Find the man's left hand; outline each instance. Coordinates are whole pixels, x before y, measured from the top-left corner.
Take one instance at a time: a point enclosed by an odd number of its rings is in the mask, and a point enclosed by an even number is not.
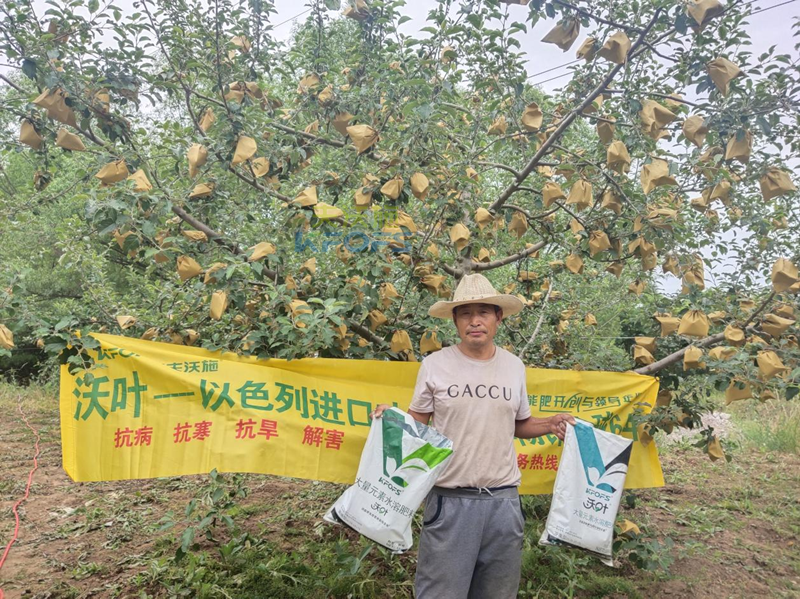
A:
[[[547,419],[550,426],[550,433],[556,436],[559,440],[563,441],[566,430],[567,423],[574,425],[575,421],[574,417],[570,414],[566,413],[559,413]]]

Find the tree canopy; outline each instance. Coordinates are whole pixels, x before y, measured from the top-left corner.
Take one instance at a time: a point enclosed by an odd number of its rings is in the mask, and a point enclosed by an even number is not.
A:
[[[27,1],[11,0],[2,6],[0,52],[14,70],[3,78],[0,205],[6,249],[0,304],[0,356],[25,337],[75,367],[86,366],[93,330],[282,359],[308,356],[414,360],[455,340],[449,326],[426,315],[432,302],[449,296],[462,275],[480,272],[527,304],[523,313],[507,320],[499,341],[531,366],[631,370],[663,379],[659,407],[640,424],[640,434],[698,422],[710,389],[725,391],[727,399],[792,399],[800,389],[795,314],[798,304],[798,198],[791,161],[800,151],[800,73],[797,56],[750,53],[746,25],[751,2],[644,0],[640,2],[437,1],[420,32],[407,33],[402,0],[313,0],[288,44],[275,40],[274,7],[268,0],[137,0],[132,14],[97,0],[50,3],[42,15]],[[529,83],[522,47],[551,43],[577,59],[570,79],[557,95],[547,95]],[[661,276],[678,277],[683,291],[674,297],[658,292]],[[528,33],[542,19],[553,25],[541,42]],[[722,456],[717,438],[709,430],[704,445],[712,457]]]

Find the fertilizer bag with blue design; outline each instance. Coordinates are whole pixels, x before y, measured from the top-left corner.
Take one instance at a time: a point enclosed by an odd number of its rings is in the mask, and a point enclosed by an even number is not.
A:
[[[632,446],[632,440],[596,429],[591,424],[578,420],[575,425],[568,425],[554,488],[552,501],[545,528],[539,542],[543,545],[571,546],[586,550],[596,555],[607,565],[613,566],[612,551],[614,524],[622,495]]]
[[[356,483],[346,490],[324,516],[325,521],[347,525],[363,535],[397,553],[404,552],[412,546],[411,524],[414,514],[434,485],[453,453],[453,442],[434,429],[416,421],[411,416],[396,408],[389,408],[378,418],[373,420],[360,460]]]

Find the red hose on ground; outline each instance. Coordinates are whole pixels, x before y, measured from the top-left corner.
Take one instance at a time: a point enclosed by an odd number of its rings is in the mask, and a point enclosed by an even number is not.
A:
[[[17,539],[20,526],[20,520],[18,510],[19,505],[28,498],[34,473],[38,468],[38,457],[40,452],[39,443],[40,438],[38,433],[30,424],[26,416],[22,410],[21,396],[18,396],[18,410],[25,424],[35,435],[35,453],[33,459],[34,465],[33,469],[29,472],[26,488],[23,497],[16,502],[12,508],[15,518],[15,528],[11,539],[0,558],[0,569],[1,569],[9,553],[12,546]],[[3,599],[4,595],[3,590],[0,588],[0,599]]]

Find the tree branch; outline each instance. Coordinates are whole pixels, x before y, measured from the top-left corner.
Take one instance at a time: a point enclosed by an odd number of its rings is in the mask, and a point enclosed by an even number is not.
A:
[[[692,346],[703,348],[716,344],[724,339],[724,333],[717,333],[701,340],[696,343],[688,345],[677,351],[653,363],[634,370],[635,374],[650,375],[660,371],[668,367],[682,359],[688,348]],[[774,290],[742,326],[743,330],[751,329],[750,324],[768,305],[777,294]]]
[[[518,206],[510,204],[505,204],[501,209],[508,209],[517,211],[525,215],[529,221],[539,220],[543,219],[552,214],[558,211],[560,207],[553,208],[543,213],[536,215],[531,214],[526,210]]]
[[[655,54],[660,57],[664,59],[672,62],[678,64],[680,63],[680,60],[670,56],[663,54],[650,44],[644,41],[644,45],[648,48]]]
[[[460,278],[464,273],[460,270],[456,268],[450,266],[444,263],[440,263],[438,266],[448,274],[456,278]]]
[[[557,4],[573,10],[579,14],[583,15],[600,23],[616,27],[620,29],[637,33],[644,31],[640,28],[615,22],[610,20],[599,17],[591,12],[578,7],[562,0],[554,0],[554,4]]]
[[[224,236],[213,229],[187,212],[181,206],[173,205],[172,211],[183,220],[195,228],[205,233],[209,240],[212,240],[221,245],[228,248],[233,253],[237,255],[242,254],[242,251],[236,243],[226,240]]]
[[[531,336],[522,350],[517,356],[522,360],[524,360],[524,356],[529,346],[531,346],[537,337],[546,313],[546,308],[552,291],[554,286],[551,281],[542,303],[540,316],[536,326]]]
[[[364,326],[353,321],[348,321],[347,326],[361,337],[377,345],[383,350],[389,349],[389,344],[383,339]]]
[[[542,249],[547,243],[545,240],[532,245],[532,246],[512,255],[486,263],[476,263],[472,265],[472,270],[476,272],[481,272],[490,270],[512,263],[528,256]]]
[[[504,170],[509,172],[516,177],[520,176],[519,175],[518,171],[512,167],[504,164],[492,162],[483,161],[479,161],[475,164],[482,166]]]
[[[3,75],[1,73],[0,75],[0,80],[2,80],[8,84],[10,86],[17,91],[21,93],[26,93],[23,88],[22,88],[14,83],[9,79]]]
[[[586,97],[580,104],[567,115],[552,134],[548,137],[528,163],[515,179],[493,203],[489,208],[489,212],[495,212],[504,204],[536,167],[541,159],[559,139],[583,110],[593,102],[596,97],[600,95],[623,67],[624,63],[615,66],[603,79]],[[650,22],[633,44],[628,54],[629,58],[641,46],[649,32],[656,23],[661,13],[661,9],[657,9]]]
[[[618,195],[628,204],[632,206],[632,203],[625,193],[620,185],[608,171],[603,166],[596,162],[590,160],[561,145],[554,144],[554,148],[567,153],[589,165],[594,166],[616,190]]]
[[[518,206],[510,204],[505,204],[502,208],[512,210],[519,212],[525,216],[527,220],[532,220],[533,216],[526,210]]]
[[[634,370],[635,373],[645,375],[651,375],[672,365],[681,360],[688,348],[692,346],[702,348],[719,343],[724,337],[724,333],[718,333],[695,343],[688,345],[664,358],[653,363]]]
[[[520,186],[518,191],[527,191],[538,195],[542,195],[542,194],[541,190],[538,190],[531,187],[525,186]]]
[[[645,95],[666,99],[694,107],[698,107],[699,104],[692,102],[676,96],[670,94],[666,94],[647,91]],[[627,93],[627,90],[611,89],[607,89],[604,93],[615,94],[623,94]],[[614,124],[620,124],[619,122]]]
[[[594,114],[581,114],[582,117],[602,122],[605,122],[616,126],[627,127],[634,127],[637,126],[630,123],[620,121],[616,121],[611,119],[602,117]],[[604,94],[607,93],[611,90],[605,90]],[[541,166],[544,163],[540,163]]]

